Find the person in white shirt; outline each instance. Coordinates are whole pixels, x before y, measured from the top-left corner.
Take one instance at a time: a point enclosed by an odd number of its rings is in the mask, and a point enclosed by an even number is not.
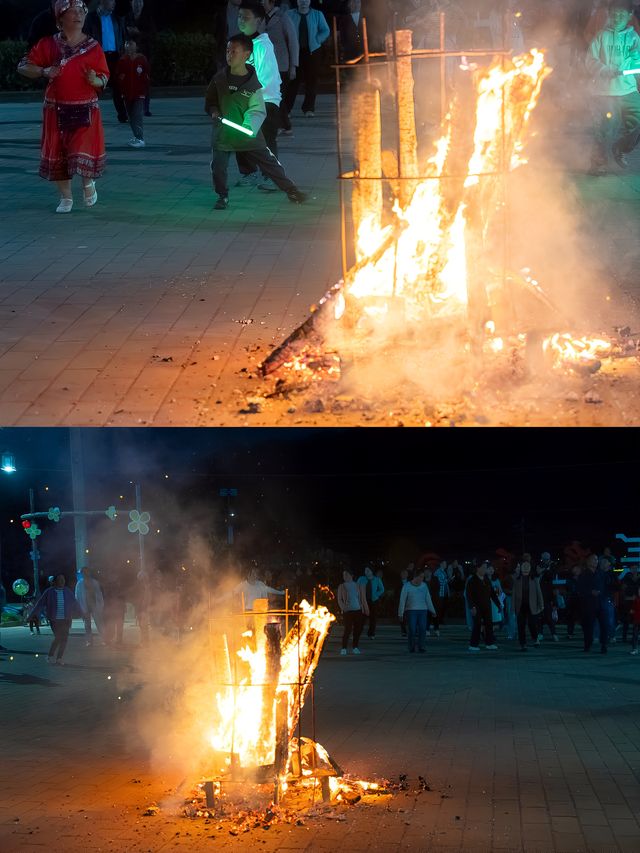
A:
[[[253,610],[255,601],[259,599],[268,599],[269,594],[280,596],[285,596],[285,591],[276,589],[269,586],[258,578],[258,571],[255,569],[251,569],[246,579],[237,584],[230,594],[239,597],[245,611]],[[219,598],[218,600],[222,601],[230,595]]]
[[[418,571],[410,581],[403,586],[401,593],[398,614],[399,620],[403,619],[406,613],[407,623],[409,652],[414,654],[417,645],[417,651],[423,654],[426,650],[425,646],[427,622],[427,611],[431,612],[435,617],[436,611],[431,598],[428,587],[424,580],[424,571]]]
[[[93,617],[98,633],[102,634],[102,616],[104,604],[102,592],[98,582],[91,575],[90,569],[86,567],[80,570],[81,577],[76,586],[75,597],[82,611],[85,627],[86,645],[91,647],[93,639],[91,622]]]
[[[253,51],[247,63],[255,68],[257,77],[262,87],[261,91],[266,106],[266,117],[261,128],[268,148],[277,159],[277,137],[280,126],[281,76],[272,42],[265,31],[265,12],[262,6],[250,0],[242,0],[238,12],[238,27],[240,32],[250,37],[253,42]],[[260,190],[267,192],[279,191],[272,180],[263,174],[261,180],[253,165],[248,162],[242,153],[238,153],[236,157],[241,174],[239,185],[244,186],[257,185]]]

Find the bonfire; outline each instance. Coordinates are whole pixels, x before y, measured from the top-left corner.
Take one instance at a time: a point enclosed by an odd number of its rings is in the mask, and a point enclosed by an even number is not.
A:
[[[426,160],[421,160],[415,113],[411,31],[401,30],[388,37],[388,65],[392,70],[397,123],[395,151],[384,147],[383,127],[390,121],[382,106],[380,81],[362,82],[351,98],[355,170],[343,177],[351,178],[354,263],[312,309],[309,317],[261,363],[262,376],[278,380],[270,395],[316,386],[330,389],[347,376],[364,375],[391,388],[405,378],[407,362],[417,378],[434,358],[439,361],[441,389],[452,390],[454,376],[477,383],[479,375],[493,371],[520,376],[537,371],[596,372],[605,359],[637,354],[637,341],[621,333],[615,337],[577,333],[528,268],[516,271],[506,268],[507,192],[505,176],[525,163],[531,120],[550,69],[540,49],[512,57],[503,52],[482,68],[460,57],[460,79],[456,93]],[[516,297],[527,300],[545,313],[545,324],[525,328],[517,314]]]

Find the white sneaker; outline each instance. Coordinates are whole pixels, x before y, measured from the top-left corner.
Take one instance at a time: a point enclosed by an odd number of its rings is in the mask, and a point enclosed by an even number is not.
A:
[[[73,199],[61,197],[58,205],[56,209],[56,213],[65,214],[71,212],[73,205]]]
[[[630,655],[638,655],[638,649],[633,649],[630,653]]]
[[[494,644],[490,644],[492,645],[487,645],[486,648],[488,650],[498,650],[498,646]]]
[[[136,148],[140,148],[145,147],[145,141],[142,139],[134,138],[127,144],[131,147]]]
[[[353,654],[356,655],[360,655],[361,653],[359,649],[360,648],[353,648]]]
[[[471,644],[468,648],[468,651],[474,653],[479,652],[480,650],[479,646],[471,646]]]
[[[343,648],[342,648],[340,652],[341,657],[342,656],[346,656],[347,654],[347,649]]]

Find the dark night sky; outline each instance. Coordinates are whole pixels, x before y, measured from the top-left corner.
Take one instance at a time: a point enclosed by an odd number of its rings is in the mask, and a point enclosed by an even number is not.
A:
[[[220,487],[238,487],[236,552],[241,557],[297,553],[322,545],[351,555],[356,563],[378,557],[389,559],[396,565],[429,550],[451,557],[492,555],[497,547],[522,550],[520,523],[524,517],[525,545],[535,552],[547,548],[556,553],[574,538],[597,550],[612,542],[615,532],[640,533],[637,492],[640,457],[636,430],[386,430],[140,429],[83,430],[88,508],[102,508],[112,503],[133,507],[133,480],[142,484],[145,505],[162,531],[154,541],[159,557],[179,554],[191,530],[222,537],[224,510],[218,492]],[[29,572],[28,541],[15,519],[26,508],[28,486],[35,486],[41,510],[51,505],[71,506],[67,429],[1,429],[0,443],[15,454],[19,473],[0,479],[0,529],[5,579]],[[41,549],[48,562],[72,560],[72,535],[62,526],[41,536]],[[135,545],[132,540],[105,540],[102,526],[92,538],[100,540],[100,562],[119,559]]]

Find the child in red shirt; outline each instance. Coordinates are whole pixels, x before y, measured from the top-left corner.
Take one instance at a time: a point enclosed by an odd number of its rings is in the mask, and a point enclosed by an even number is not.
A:
[[[138,53],[136,41],[128,40],[125,44],[125,53],[118,62],[116,68],[116,73],[119,89],[125,102],[131,128],[134,135],[128,144],[135,148],[141,148],[145,146],[143,135],[143,125],[144,101],[148,93],[150,80],[148,61],[142,54]]]

